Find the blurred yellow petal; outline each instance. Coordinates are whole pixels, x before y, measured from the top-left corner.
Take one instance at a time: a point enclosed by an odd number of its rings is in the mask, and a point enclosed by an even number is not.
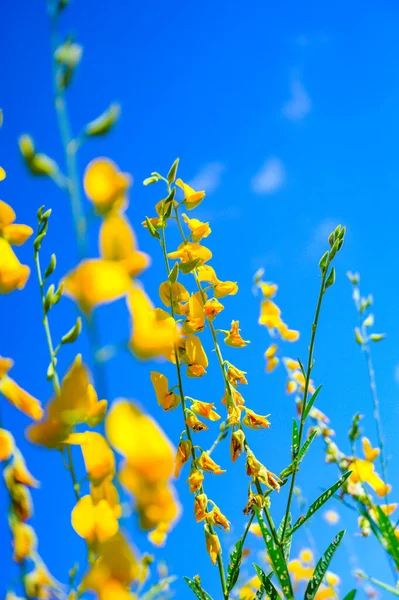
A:
[[[11,224],[3,228],[3,235],[8,242],[12,245],[21,245],[25,243],[33,233],[33,229],[29,226],[20,224]]]
[[[110,506],[106,500],[101,500],[95,505],[90,495],[86,495],[79,499],[72,512],[71,517],[72,525],[77,534],[85,539],[90,543],[97,541],[103,542],[114,536],[118,530],[118,522]]]
[[[131,281],[129,275],[123,265],[118,262],[102,259],[90,259],[81,262],[75,270],[69,272],[64,279],[65,289],[65,294],[70,297],[78,303],[82,311],[87,314],[91,312],[96,306],[112,302],[126,295],[129,291],[131,287]]]
[[[304,563],[310,564],[312,563],[314,559],[312,550],[309,549],[309,548],[305,548],[301,550],[299,556],[300,560]]]
[[[261,313],[259,319],[259,323],[269,328],[274,328],[278,326],[281,322],[280,317],[281,311],[275,303],[268,299],[261,302]]]
[[[8,241],[2,237],[0,237],[0,294],[7,294],[17,289],[20,290],[24,288],[30,273],[29,267],[20,263]]]
[[[172,284],[168,281],[161,283],[159,290],[159,295],[161,300],[165,306],[170,307],[172,302],[173,304],[182,302],[186,302],[190,299],[190,294],[183,285],[178,282],[175,282]]]
[[[5,202],[1,200],[0,201],[0,230],[14,222],[16,218],[16,215],[14,211],[10,205]]]
[[[161,522],[156,528],[149,533],[147,537],[152,544],[158,547],[164,546],[166,541],[168,532],[170,531],[170,527],[169,523]]]
[[[0,166],[0,181],[3,181],[6,177],[6,172],[3,167]]]
[[[43,415],[43,409],[40,402],[23,389],[12,379],[7,375],[0,379],[0,392],[6,397],[9,402],[25,414],[35,420],[40,420]]]
[[[17,522],[12,526],[13,540],[13,545],[14,553],[13,560],[18,563],[22,563],[26,559],[31,556],[36,549],[37,545],[37,540],[35,532],[33,528],[25,523]]]
[[[381,478],[377,474],[375,471],[374,464],[366,460],[356,459],[351,462],[350,468],[352,472],[348,481],[355,483],[359,482],[364,483],[368,483],[378,496],[383,497],[390,491],[391,487],[390,485],[385,485]]]
[[[95,432],[74,433],[68,437],[65,443],[81,446],[87,474],[94,485],[98,485],[107,477],[111,475],[115,472],[115,457],[105,438],[99,433]]]
[[[121,208],[125,201],[125,193],[131,184],[131,179],[130,175],[120,172],[118,167],[112,160],[105,158],[98,158],[90,162],[85,171],[84,176],[84,188],[87,196],[93,203],[98,213],[103,214],[107,213],[111,208]]]
[[[9,459],[15,451],[15,442],[14,438],[10,432],[4,429],[0,428],[0,461],[4,461]]]
[[[363,452],[366,460],[372,462],[378,457],[380,453],[380,449],[378,448],[373,448],[368,438],[363,436],[362,440]]]

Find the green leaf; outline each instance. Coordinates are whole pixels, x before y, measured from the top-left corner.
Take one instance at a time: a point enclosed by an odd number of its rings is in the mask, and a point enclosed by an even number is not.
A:
[[[326,290],[335,283],[335,267],[332,267],[332,268],[327,278],[325,285],[325,290]]]
[[[356,575],[361,578],[371,582],[372,583],[391,593],[396,596],[399,596],[399,588],[395,588],[363,573],[362,571],[358,571],[357,570]]]
[[[85,134],[88,136],[96,136],[103,135],[111,129],[118,119],[120,114],[120,105],[117,103],[112,103],[101,115],[87,124],[85,128]]]
[[[167,179],[170,184],[173,183],[176,177],[178,167],[179,163],[179,158],[177,158],[174,162],[169,171],[167,175]]]
[[[269,599],[270,600],[277,600],[281,598],[278,593],[274,586],[270,580],[271,574],[267,576],[261,568],[255,563],[253,563],[255,569],[258,577],[261,583],[262,588],[258,591],[261,591],[263,587],[263,589],[266,593]]]
[[[299,435],[297,421],[294,417],[293,421],[292,440],[292,454],[295,458],[298,452],[299,439]]]
[[[160,235],[158,231],[157,231],[152,223],[148,217],[145,217],[146,223],[148,230],[151,235],[152,236],[158,239],[160,239]]]
[[[322,385],[319,385],[309,400],[306,406],[304,412],[303,417],[304,421],[308,416],[313,406],[322,387]]]
[[[289,559],[290,554],[292,538],[290,535],[288,538],[286,538],[283,544],[284,557],[287,564]],[[284,527],[285,514],[281,521],[277,531],[277,536],[280,541],[282,540],[282,535]],[[290,512],[288,516],[286,530],[289,531],[292,526],[292,516]]]
[[[384,514],[384,513],[378,505],[376,508],[377,515],[377,519],[381,534],[384,540],[384,545],[387,551],[391,556],[394,561],[397,568],[399,568],[399,541],[396,537],[394,528],[388,516]]]
[[[56,255],[52,253],[51,258],[49,264],[45,271],[44,276],[47,279],[54,271],[56,267]]]
[[[353,600],[355,598],[357,591],[358,590],[354,589],[347,594],[346,595],[343,599],[344,600]]]
[[[351,474],[351,472],[347,472],[332,486],[317,498],[310,506],[306,514],[301,516],[294,525],[290,531],[291,535],[305,522],[317,512],[329,499],[344,483],[348,478]]]
[[[340,544],[345,532],[343,529],[333,540],[331,544],[328,547],[324,554],[318,562],[315,568],[313,575],[308,584],[305,593],[304,600],[313,600],[315,597],[334,554]]]
[[[298,358],[297,357],[298,364],[299,362],[300,369],[305,379],[306,379],[306,372],[304,367],[300,359]]]
[[[230,593],[233,589],[237,581],[239,575],[242,556],[243,544],[242,539],[239,539],[235,545],[233,550],[230,555],[229,563],[227,567],[227,591]]]
[[[61,340],[61,344],[63,345],[75,342],[81,332],[82,328],[82,321],[80,317],[78,317],[76,322],[74,326],[63,336]]]
[[[293,600],[294,598],[292,586],[288,569],[284,555],[280,547],[276,546],[269,531],[268,531],[258,508],[255,506],[254,508],[257,518],[271,563],[274,572],[282,589],[284,596],[287,600]]]
[[[305,441],[303,445],[299,451],[295,461],[296,465],[299,465],[305,456],[310,446],[314,439],[318,434],[317,430],[314,430]],[[293,469],[293,462],[289,466],[280,473],[280,479],[285,479],[292,473]]]
[[[191,262],[184,263],[180,263],[179,267],[180,271],[184,274],[188,274],[196,268],[201,264],[201,259],[202,258],[198,257],[197,258],[190,261]]]
[[[171,583],[172,583],[177,579],[176,576],[171,576],[160,579],[160,581],[153,585],[144,595],[140,595],[140,600],[153,600],[160,594],[168,590]]]
[[[169,280],[171,284],[175,283],[178,277],[179,269],[179,264],[176,262],[173,267],[169,274],[168,279]]]
[[[212,600],[211,596],[205,592],[201,586],[199,578],[199,576],[197,576],[193,579],[184,576],[183,578],[187,583],[190,588],[199,600]]]

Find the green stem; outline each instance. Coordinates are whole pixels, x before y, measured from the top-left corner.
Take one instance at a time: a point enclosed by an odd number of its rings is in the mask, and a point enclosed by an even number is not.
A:
[[[305,413],[309,392],[310,380],[313,363],[313,357],[317,328],[325,289],[325,285],[329,264],[327,264],[322,272],[322,276],[314,320],[312,326],[311,336],[309,348],[307,368],[306,375],[303,401],[300,424],[298,435],[298,450],[301,446],[304,429],[305,421]],[[286,533],[295,485],[297,470],[294,463],[294,468],[291,479],[285,514],[281,536],[281,543],[283,543]]]

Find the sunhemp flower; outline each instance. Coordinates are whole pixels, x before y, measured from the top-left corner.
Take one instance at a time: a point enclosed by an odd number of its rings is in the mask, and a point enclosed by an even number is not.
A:
[[[229,381],[233,386],[237,386],[239,384],[248,384],[248,382],[245,376],[246,374],[247,373],[237,368],[233,365],[229,364],[227,372],[227,376]]]
[[[187,364],[187,377],[200,377],[206,374],[206,369],[208,365],[208,359],[200,339],[190,333],[182,342],[182,349],[180,353],[180,356],[183,362]]]
[[[200,242],[203,238],[207,238],[211,233],[211,229],[208,222],[206,223],[202,222],[195,218],[190,218],[185,214],[183,212],[182,216],[184,220],[191,232],[191,238],[193,242]]]
[[[80,498],[77,503],[72,512],[71,519],[73,527],[80,537],[84,538],[89,544],[100,543],[105,541],[114,536],[117,532],[119,527],[117,519],[114,512],[108,502],[104,498],[95,504],[91,496],[87,495]]]
[[[391,490],[391,485],[385,484],[375,471],[375,468],[373,463],[367,460],[357,458],[351,461],[350,466],[351,474],[348,480],[353,483],[368,483],[378,496],[383,497]]]
[[[151,371],[150,376],[155,392],[157,399],[159,405],[166,411],[175,409],[179,404],[181,400],[180,396],[169,389],[169,383],[167,377],[161,373],[153,371]]]
[[[196,522],[200,522],[206,519],[208,514],[207,508],[208,504],[208,500],[207,496],[203,493],[196,495],[194,499],[194,513]]]
[[[190,298],[190,294],[182,284],[178,282],[171,283],[168,281],[164,281],[166,282],[161,283],[159,289],[159,295],[161,300],[166,307],[170,307],[172,302],[173,305],[187,302]]]
[[[209,419],[213,421],[219,420],[221,418],[219,414],[213,409],[215,403],[210,403],[204,402],[197,400],[193,400],[191,404],[190,410],[199,416]]]
[[[180,440],[177,450],[175,460],[174,476],[177,478],[179,475],[182,467],[189,461],[191,454],[192,448],[192,444],[190,440]]]
[[[254,429],[261,429],[270,427],[270,423],[266,417],[271,415],[262,416],[257,414],[252,410],[248,408],[245,408],[245,415],[242,420],[243,424],[249,428]]]
[[[221,512],[219,508],[215,505],[212,510],[208,513],[208,522],[212,523],[213,525],[221,527],[227,531],[231,530],[230,529],[230,523],[225,516]]]
[[[203,451],[201,455],[197,461],[198,466],[203,470],[209,473],[217,474],[221,474],[227,471],[221,469],[219,465],[212,459],[208,453]]]
[[[224,310],[224,306],[215,298],[210,298],[205,302],[204,306],[204,310],[205,314],[208,319],[213,320],[220,312]]]
[[[17,384],[13,379],[8,376],[8,372],[12,369],[14,363],[11,359],[0,357],[0,393],[14,406],[22,412],[34,420],[40,420],[43,415],[43,409],[40,402]]]
[[[245,448],[244,444],[245,440],[245,434],[240,428],[232,433],[230,447],[230,453],[232,462],[235,462],[240,455],[241,455]]]
[[[83,433],[76,433],[70,434],[64,443],[74,445],[79,445],[81,448],[85,464],[87,474],[90,481],[97,486],[101,484],[104,479],[114,475],[115,471],[115,457],[106,439],[100,433],[87,431]]]
[[[186,313],[186,320],[183,327],[183,332],[188,334],[193,333],[198,333],[204,330],[205,324],[205,316],[204,303],[200,292],[196,292],[190,296],[188,303],[188,309]]]
[[[202,201],[206,195],[205,191],[195,191],[192,187],[185,183],[182,179],[178,178],[176,181],[176,185],[183,190],[184,196],[184,203],[187,210],[191,210],[197,207]]]
[[[97,213],[103,215],[112,209],[120,209],[126,205],[126,192],[132,182],[131,175],[120,172],[118,166],[111,160],[107,158],[97,158],[90,162],[85,171],[84,176],[84,188],[87,196],[94,206]]]
[[[200,471],[194,467],[192,467],[190,474],[187,480],[187,482],[189,485],[189,489],[190,493],[194,493],[198,491],[201,487],[204,479],[204,474]]]
[[[20,263],[12,248],[12,245],[21,245],[33,234],[33,229],[27,225],[15,224],[16,214],[10,205],[0,199],[0,294],[7,294],[17,289],[22,290],[26,283],[30,273],[29,267]]]
[[[235,321],[232,321],[230,330],[224,339],[224,342],[228,345],[232,347],[244,347],[250,343],[248,340],[246,341],[241,337],[240,333],[239,324],[239,320]]]
[[[380,449],[378,448],[373,448],[368,438],[366,437],[362,437],[362,442],[363,452],[366,460],[372,462],[378,457],[380,453]]]
[[[7,429],[0,428],[0,462],[8,460],[14,452],[16,447],[14,438],[12,434]]]
[[[197,270],[198,276],[198,280],[201,282],[207,282],[211,284],[213,288],[214,292],[215,298],[222,298],[228,295],[234,295],[238,292],[238,287],[236,282],[228,281],[223,281],[218,278],[214,269],[209,265],[200,265]]]
[[[205,525],[206,548],[209,555],[213,564],[216,564],[218,555],[221,553],[221,547],[219,539],[216,534],[211,534]]]
[[[196,415],[190,411],[188,409],[186,412],[186,419],[185,421],[189,428],[196,433],[201,431],[208,430],[208,426],[198,419]]]
[[[273,344],[269,346],[265,352],[266,366],[266,372],[270,373],[271,372],[277,367],[279,363],[279,359],[276,355],[278,348],[276,344]]]
[[[197,243],[183,242],[176,251],[168,253],[168,257],[171,259],[180,259],[183,264],[187,264],[198,259],[201,264],[205,263],[212,258],[212,252],[207,248]]]

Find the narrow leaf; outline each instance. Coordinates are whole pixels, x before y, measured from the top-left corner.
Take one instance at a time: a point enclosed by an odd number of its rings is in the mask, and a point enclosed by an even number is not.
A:
[[[212,600],[211,596],[202,588],[198,578],[191,579],[187,577],[183,577],[187,583],[190,588],[199,600]]]
[[[229,563],[227,567],[227,591],[230,593],[233,589],[237,581],[239,574],[242,557],[243,543],[240,538],[235,545],[233,550],[230,555]]]
[[[308,584],[305,593],[304,600],[313,600],[315,597],[334,554],[338,547],[345,533],[344,529],[334,538],[332,542],[328,547],[324,554],[318,562],[314,571],[313,575]]]
[[[351,472],[347,472],[332,486],[317,498],[310,506],[306,514],[301,516],[294,525],[290,532],[291,535],[295,531],[326,503],[329,498],[339,489],[348,478],[351,474]]]
[[[319,385],[309,400],[306,406],[304,412],[303,417],[304,421],[308,416],[313,406],[320,391],[323,385]]]
[[[284,557],[286,562],[288,563],[291,547],[292,537],[288,536],[285,540],[283,544]],[[282,540],[282,535],[284,527],[285,515],[281,521],[279,527],[277,531],[277,536],[280,541]],[[292,526],[292,516],[290,512],[287,521],[287,525],[286,530],[289,531]]]
[[[399,541],[396,537],[394,528],[388,516],[384,514],[384,513],[378,505],[376,508],[378,524],[385,543],[384,544],[387,551],[392,557],[394,561],[397,568],[399,568]]]
[[[271,563],[274,572],[282,589],[284,596],[287,600],[293,600],[294,598],[292,586],[288,569],[283,552],[279,546],[276,546],[269,531],[268,531],[258,508],[255,506],[254,508],[257,518]]]
[[[292,440],[292,454],[294,458],[295,458],[298,452],[299,438],[298,426],[297,421],[294,417],[293,421]]]
[[[258,577],[261,583],[261,585],[268,596],[269,600],[278,600],[280,597],[277,591],[274,586],[270,580],[271,575],[267,576],[261,568],[255,563],[253,563],[255,569]]]
[[[179,264],[176,262],[173,267],[169,274],[168,278],[171,284],[175,283],[178,277],[179,269]]]
[[[201,258],[197,257],[197,258],[190,261],[191,262],[184,263],[180,263],[179,267],[180,271],[184,274],[188,274],[189,273],[199,266],[201,262]]]
[[[356,589],[352,589],[343,599],[344,600],[353,600],[355,598],[357,591]]]
[[[371,582],[372,583],[391,593],[396,596],[399,596],[399,588],[395,588],[376,579],[367,575],[360,571],[356,571],[356,575],[361,578]]]
[[[140,596],[140,600],[154,600],[159,594],[163,593],[169,589],[170,584],[174,582],[177,578],[174,576],[171,576],[160,579],[160,581],[153,585],[144,595]]]
[[[318,434],[317,430],[314,430],[305,441],[300,450],[299,451],[297,459],[298,464],[302,461],[308,451],[310,446],[312,443],[314,439]]]
[[[177,158],[174,162],[169,171],[167,175],[167,179],[170,184],[173,183],[176,177],[176,175],[179,163],[179,158]]]

